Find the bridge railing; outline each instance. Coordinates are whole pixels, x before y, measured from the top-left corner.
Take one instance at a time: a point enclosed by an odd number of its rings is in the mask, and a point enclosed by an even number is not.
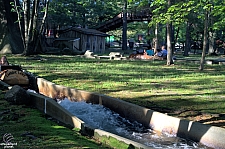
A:
[[[139,10],[141,9],[129,10],[127,13],[127,17],[130,18],[147,18],[152,16],[152,13],[151,13],[149,8],[144,8],[146,9],[143,9]],[[122,12],[122,16],[123,18],[123,14]]]
[[[132,9],[131,11],[131,9],[127,11],[127,21],[131,22],[132,21],[150,21],[152,16],[152,14],[149,8],[146,8],[142,9]],[[112,29],[112,30],[121,25],[122,25],[123,12],[122,14],[122,12],[118,14],[112,18],[108,20],[104,23],[100,25],[95,29],[100,30],[102,31],[107,29],[108,30]]]

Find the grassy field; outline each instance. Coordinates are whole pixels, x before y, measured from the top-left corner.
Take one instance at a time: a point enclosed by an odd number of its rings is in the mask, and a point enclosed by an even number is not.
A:
[[[8,56],[8,59],[11,64],[17,64],[22,66],[22,68],[57,84],[88,91],[100,93],[115,97],[125,101],[140,105],[170,115],[178,117],[210,124],[221,127],[225,127],[225,96],[224,92],[225,84],[225,65],[205,65],[204,71],[199,71],[198,69],[199,65],[191,62],[175,62],[175,65],[171,66],[166,66],[166,61],[145,61],[123,60],[124,61],[97,59],[88,59],[71,56],[42,55],[35,58],[31,57]],[[199,59],[196,55],[193,59]],[[99,144],[96,144],[99,148]]]
[[[25,69],[37,75],[55,83],[69,87],[85,90],[87,91],[100,93],[119,98],[126,101],[157,110],[168,109],[174,112],[180,112],[189,110],[202,112],[203,113],[225,113],[224,93],[225,81],[225,65],[205,65],[204,71],[199,71],[198,66],[200,65],[189,62],[175,62],[175,65],[171,66],[166,66],[164,61],[132,61],[128,60],[124,61],[88,59],[71,56],[63,56],[43,55],[40,60],[32,60],[28,58],[20,57],[9,57],[9,61],[14,64],[19,64]]]
[[[51,149],[65,149],[88,148],[95,148],[101,149],[110,148],[108,146],[90,138],[80,135],[79,131],[75,129],[72,132],[72,130],[57,123],[57,121],[53,120],[49,117],[40,112],[36,109],[28,107],[21,105],[12,105],[5,101],[6,100],[0,100],[0,124],[1,122],[0,135],[2,139],[5,134],[11,134],[13,138],[12,143],[16,143],[16,145],[13,145],[13,148],[20,149],[32,149],[36,148]],[[0,148],[4,148],[8,146],[1,144],[4,143],[1,138],[0,144]],[[1,91],[1,99],[3,94]]]

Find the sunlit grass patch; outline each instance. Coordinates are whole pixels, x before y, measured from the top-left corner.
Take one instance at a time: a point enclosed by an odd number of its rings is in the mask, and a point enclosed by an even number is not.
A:
[[[193,108],[197,110],[197,107],[201,106],[205,106],[206,108],[200,108],[200,111],[217,112],[219,108],[209,108],[207,109],[207,102],[213,106],[210,107],[217,107],[221,104],[219,96],[223,97],[224,93],[225,79],[225,71],[224,66],[218,65],[205,65],[205,69],[201,71],[198,70],[199,65],[194,63],[180,62],[175,62],[175,65],[171,66],[167,66],[165,61],[132,61],[128,60],[124,61],[120,61],[92,59],[86,59],[73,56],[65,56],[43,55],[42,56],[45,60],[41,61],[33,60],[23,60],[23,57],[9,57],[9,62],[20,64],[25,69],[33,73],[57,84],[93,92],[96,92],[108,95],[151,108],[151,105],[146,104],[147,101],[155,102],[158,106],[175,109]],[[196,55],[193,59],[200,59]]]

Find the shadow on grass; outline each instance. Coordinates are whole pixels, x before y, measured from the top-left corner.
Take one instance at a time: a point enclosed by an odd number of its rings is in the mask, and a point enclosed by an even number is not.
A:
[[[80,135],[77,130],[72,131],[71,129],[67,128],[60,124],[55,120],[47,117],[39,111],[30,107],[19,105],[13,105],[9,103],[2,98],[0,100],[0,118],[1,116],[0,122],[1,124],[0,135],[2,138],[5,134],[10,133],[13,137],[12,143],[18,143],[14,148],[46,148],[50,149],[61,148],[75,148],[73,147],[82,148],[109,148],[105,145],[103,145],[85,137]],[[1,141],[0,143],[5,143]]]
[[[163,88],[188,90],[203,91],[202,93],[197,92],[197,95],[206,96],[205,90],[217,81],[212,80],[208,80],[208,78],[204,76],[216,76],[221,75],[224,70],[219,66],[206,66],[204,71],[200,72],[197,69],[199,65],[190,64],[184,67],[184,66],[177,64],[174,66],[165,66],[165,62],[161,61],[152,61],[148,62],[144,61],[126,61],[92,60],[81,59],[70,57],[65,57],[61,58],[57,57],[52,57],[48,58],[46,55],[46,61],[40,61],[35,65],[33,67],[31,61],[26,64],[25,68],[36,71],[36,74],[42,74],[42,77],[50,81],[59,80],[62,78],[64,82],[74,79],[84,83],[88,80],[92,82],[104,82],[108,81],[115,82],[119,81],[125,83],[115,89],[109,89],[105,90],[106,94],[113,92],[126,91],[142,92],[143,89],[150,89],[153,87],[157,90]],[[191,107],[195,110],[203,111],[218,108],[218,106],[213,107],[213,102],[211,101],[197,101],[196,94],[181,94],[185,98],[180,98],[179,95],[167,93],[162,95],[142,96],[137,97],[139,101],[135,101],[135,99],[125,98],[122,99],[157,111],[170,114],[169,112],[175,112],[176,110],[181,111],[177,114],[181,114],[188,111],[181,108]],[[57,133],[53,135],[55,137],[46,137],[41,139],[51,142],[46,142],[49,148],[53,148],[63,143],[59,141],[58,135],[63,137],[62,140],[71,140],[75,139],[78,140],[81,138],[76,138],[64,136],[65,131],[59,132],[60,129],[51,129],[51,127],[48,129]],[[180,134],[183,135],[181,130],[185,130],[190,132],[196,132],[194,126],[189,129],[189,123],[185,120],[181,120],[179,126]],[[180,81],[169,81],[175,78],[179,78],[186,75],[188,80],[190,77],[190,82],[186,83],[181,82],[177,84]],[[201,137],[207,132],[210,126],[206,127],[196,136],[195,141],[200,141]],[[221,92],[211,92],[210,96],[220,95],[224,93]],[[221,109],[225,109],[221,106],[223,101],[216,100],[216,104],[220,106]],[[141,81],[146,79],[150,80],[148,84],[146,82],[138,84],[138,79]],[[209,118],[199,122],[209,122],[213,118]],[[195,112],[182,117],[187,117],[192,115],[196,116]],[[150,102],[154,97],[162,100],[159,100]],[[206,84],[205,87],[198,87],[198,84]],[[220,80],[216,83],[223,83],[225,80]],[[45,67],[49,64],[54,64],[49,67]],[[169,96],[170,99],[166,98],[164,101],[163,98]],[[178,103],[181,107],[176,107]],[[76,143],[70,143],[76,146]],[[202,75],[203,77],[197,78]],[[186,100],[185,96],[188,97]],[[212,106],[210,109],[209,106]],[[201,108],[206,107],[208,108]]]
[[[122,100],[133,103],[140,106],[148,108],[152,110],[167,114],[173,116],[178,117],[182,119],[187,119],[200,122],[201,123],[210,124],[214,126],[225,127],[225,115],[223,114],[218,114],[214,112],[217,111],[224,111],[225,107],[225,104],[223,99],[222,98],[214,100],[214,101],[199,100],[195,98],[196,94],[182,94],[182,98],[181,98],[175,94],[165,94],[161,95],[141,96],[136,97],[135,99],[131,98],[122,98]],[[213,96],[220,95],[224,92],[217,92],[214,94],[210,94],[210,96]],[[204,92],[202,95],[199,94],[198,96],[205,96]],[[169,100],[165,98],[169,96]],[[154,98],[156,98],[159,100],[154,100]]]

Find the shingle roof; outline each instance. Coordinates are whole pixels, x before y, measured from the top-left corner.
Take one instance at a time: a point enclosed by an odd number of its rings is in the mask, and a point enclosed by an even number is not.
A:
[[[101,36],[105,36],[106,37],[110,35],[107,34],[94,29],[90,29],[82,28],[72,27],[70,28],[69,28],[62,30],[62,34],[63,33],[70,31],[74,31],[79,32],[85,34],[92,35]]]

